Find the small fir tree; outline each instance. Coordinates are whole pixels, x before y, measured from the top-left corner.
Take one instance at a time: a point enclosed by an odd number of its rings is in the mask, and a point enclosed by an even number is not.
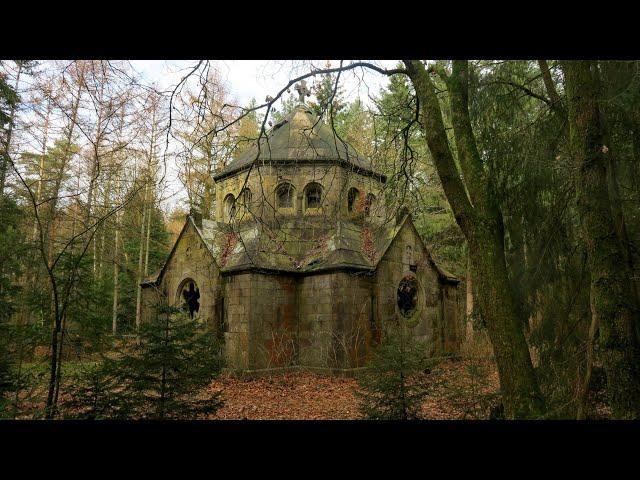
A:
[[[358,380],[361,391],[356,393],[360,403],[360,409],[365,418],[372,420],[408,420],[421,418],[421,406],[427,393],[426,385],[421,381],[420,376],[425,370],[432,366],[432,361],[426,358],[426,346],[422,343],[415,340],[406,327],[400,326],[389,333],[386,340],[375,348],[367,372],[361,375]]]
[[[201,325],[197,319],[193,320],[178,309],[164,305],[159,305],[155,319],[142,326],[137,340],[124,347],[117,357],[105,357],[99,365],[87,368],[66,405],[67,417],[93,419],[116,418],[167,419],[193,419],[213,413],[223,405],[218,393],[201,397],[196,393],[211,382],[221,372],[222,360],[220,346],[213,332]]]

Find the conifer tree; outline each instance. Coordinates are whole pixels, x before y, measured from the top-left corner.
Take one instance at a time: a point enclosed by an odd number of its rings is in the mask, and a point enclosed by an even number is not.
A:
[[[115,356],[105,356],[100,365],[87,367],[82,379],[78,381],[69,401],[65,407],[67,417],[93,419],[116,418],[170,419],[191,419],[214,413],[222,404],[218,393],[200,398],[196,392],[211,382],[219,373],[223,365],[220,347],[214,334],[195,320],[190,319],[179,309],[161,303],[156,310],[156,316],[148,323],[142,324],[138,340],[126,346]]]
[[[414,338],[405,326],[400,326],[389,332],[386,339],[374,349],[373,357],[368,366],[369,370],[357,380],[362,391],[357,393],[360,403],[360,409],[365,418],[373,420],[404,420],[419,419],[421,415],[421,406],[428,392],[425,385],[420,381],[419,375],[432,364],[432,360],[426,358],[426,346]]]
[[[314,113],[319,117],[328,122],[331,118],[336,119],[339,113],[345,108],[346,104],[342,98],[343,90],[340,86],[336,87],[336,74],[325,73],[319,79],[315,81],[312,87],[312,91],[316,98],[316,102],[311,102],[310,105]],[[331,68],[330,62],[326,62],[325,68]]]

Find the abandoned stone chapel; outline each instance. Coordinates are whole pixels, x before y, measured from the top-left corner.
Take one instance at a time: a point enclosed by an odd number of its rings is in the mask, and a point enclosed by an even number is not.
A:
[[[459,345],[458,279],[439,266],[431,256],[406,209],[392,203],[395,195],[386,188],[387,177],[373,169],[373,164],[348,145],[304,103],[305,87],[297,88],[301,99],[291,113],[272,127],[260,141],[215,173],[215,218],[204,218],[198,213],[190,213],[162,269],[142,282],[143,321],[150,321],[160,301],[175,305],[207,325],[223,342],[228,368],[239,371],[257,371],[295,367],[334,373],[347,373],[365,365],[372,347],[385,338],[385,333],[402,322],[425,346],[430,357],[456,352]]]

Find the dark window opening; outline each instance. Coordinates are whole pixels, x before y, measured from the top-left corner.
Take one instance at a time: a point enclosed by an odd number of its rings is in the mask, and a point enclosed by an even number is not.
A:
[[[348,192],[348,212],[353,212],[355,208],[355,204],[360,194],[359,190],[355,188],[351,188]]]
[[[416,308],[418,299],[418,280],[411,276],[405,276],[400,282],[397,293],[397,303],[401,314],[406,317],[410,317]]]
[[[318,184],[314,184],[309,185],[306,189],[306,204],[307,208],[317,208],[321,207],[322,193],[322,187]]]
[[[416,264],[411,264],[413,265],[410,265],[409,269],[411,270],[409,271],[415,272],[413,273],[417,272],[417,266]]]
[[[234,218],[236,212],[235,197],[231,194],[230,194],[225,197],[224,204],[224,206],[225,214],[228,220],[230,220]]]
[[[252,199],[252,193],[250,189],[247,188],[243,190],[243,198],[244,208],[248,210]]]
[[[225,301],[224,297],[221,297],[218,303],[218,312],[219,332],[222,333],[228,332],[228,325],[227,320],[225,317]]]
[[[376,299],[375,295],[371,296],[370,303],[371,303],[370,308],[370,317],[369,319],[372,338],[376,344],[380,342],[380,332],[377,326],[376,321]]]
[[[278,187],[276,194],[277,200],[277,208],[289,208],[293,207],[293,200],[294,190],[291,184],[284,184]]]

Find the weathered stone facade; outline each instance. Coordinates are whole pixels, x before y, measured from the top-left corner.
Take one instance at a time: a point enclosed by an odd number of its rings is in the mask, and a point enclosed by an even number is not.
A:
[[[435,264],[408,214],[398,215],[383,202],[386,177],[377,173],[351,147],[337,142],[329,128],[318,121],[302,104],[290,116],[271,130],[265,141],[216,174],[216,221],[189,216],[162,271],[143,282],[144,319],[149,317],[160,295],[176,306],[184,303],[186,285],[195,285],[199,294],[197,316],[223,339],[229,368],[247,371],[298,366],[337,372],[364,366],[371,347],[384,338],[384,332],[403,321],[426,346],[431,356],[457,352],[459,332],[457,279]]]

